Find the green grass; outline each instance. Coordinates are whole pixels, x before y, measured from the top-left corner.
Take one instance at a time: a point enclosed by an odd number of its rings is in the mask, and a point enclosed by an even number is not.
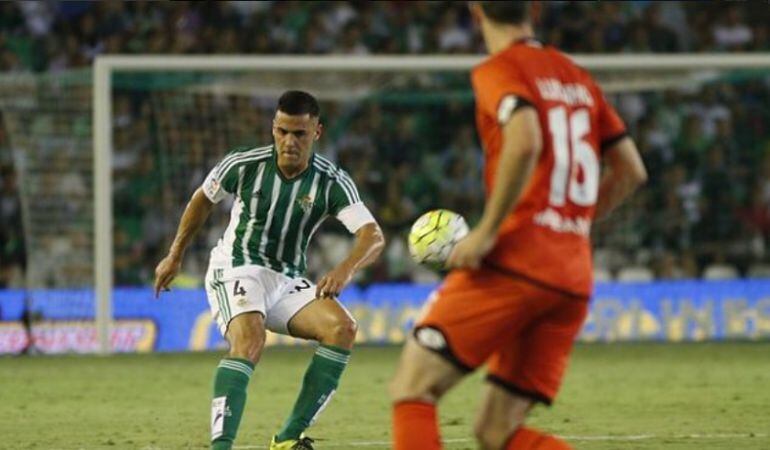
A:
[[[553,408],[536,408],[531,424],[568,437],[577,449],[770,449],[770,344],[730,344],[628,345],[582,345],[577,348],[560,397]],[[210,382],[220,354],[123,355],[105,358],[88,356],[0,357],[0,449],[167,449],[206,448],[208,436]],[[390,424],[386,385],[395,365],[398,348],[357,348],[338,394],[310,435],[320,438],[318,449],[386,449],[388,444],[362,446],[351,443],[388,441]],[[267,349],[250,386],[247,408],[236,448],[263,448],[281,423],[290,407],[311,352],[309,348]],[[443,437],[450,440],[447,449],[476,449],[470,438],[474,410],[479,398],[481,375],[476,374],[451,393],[442,406]]]

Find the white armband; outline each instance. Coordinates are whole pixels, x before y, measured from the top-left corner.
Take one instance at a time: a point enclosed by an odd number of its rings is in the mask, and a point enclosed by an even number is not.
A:
[[[376,223],[376,221],[371,213],[362,201],[347,206],[341,210],[336,214],[336,218],[342,222],[351,234],[355,234],[362,226],[371,223]]]

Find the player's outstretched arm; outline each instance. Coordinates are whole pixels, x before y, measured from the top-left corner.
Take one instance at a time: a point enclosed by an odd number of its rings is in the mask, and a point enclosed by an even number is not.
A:
[[[447,266],[454,268],[478,268],[482,259],[493,247],[501,223],[513,208],[530,178],[542,148],[542,140],[540,127],[536,110],[532,107],[524,107],[518,111],[502,126],[503,142],[499,163],[493,188],[487,201],[479,224],[474,227],[465,238],[458,242],[451,254]]]
[[[384,248],[385,242],[384,236],[378,224],[373,222],[361,226],[355,233],[355,243],[349,255],[333,269],[318,281],[316,295],[318,297],[337,296],[350,281],[355,273],[359,270],[373,263],[379,256]]]
[[[167,289],[169,285],[177,275],[180,269],[185,250],[193,238],[199,230],[209,215],[214,205],[199,188],[195,191],[187,205],[180,221],[176,235],[167,255],[157,266],[155,272],[155,285],[154,283],[155,297],[157,298],[161,290]]]
[[[595,215],[597,220],[601,220],[629,197],[643,184],[647,181],[648,176],[642,160],[632,139],[627,137],[605,150],[604,155],[606,166],[600,184]]]

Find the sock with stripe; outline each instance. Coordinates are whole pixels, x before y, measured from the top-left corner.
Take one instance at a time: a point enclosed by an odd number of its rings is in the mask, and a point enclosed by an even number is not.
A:
[[[521,426],[513,434],[506,445],[505,450],[570,450],[573,448],[564,441],[551,435],[546,434],[532,428]]]
[[[392,414],[392,437],[394,450],[438,450],[442,448],[439,432],[436,406],[430,403],[417,401],[405,401],[394,404]]]
[[[254,364],[249,360],[237,358],[224,358],[220,362],[215,374],[211,419],[212,450],[228,450],[232,447],[241,419],[246,400],[248,384],[254,369]]]
[[[331,399],[338,386],[340,377],[347,365],[350,355],[350,351],[342,348],[326,345],[319,345],[304,376],[302,386],[298,397],[289,417],[275,438],[277,442],[299,438],[302,432],[312,424]]]

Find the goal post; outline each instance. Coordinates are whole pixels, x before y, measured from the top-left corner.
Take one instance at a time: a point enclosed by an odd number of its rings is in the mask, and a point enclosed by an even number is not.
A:
[[[120,73],[143,72],[178,72],[189,71],[222,72],[245,71],[262,73],[296,71],[312,73],[334,73],[345,74],[362,73],[451,72],[466,73],[484,57],[479,55],[423,56],[264,56],[241,55],[221,56],[138,55],[121,56],[97,56],[93,68],[93,95],[92,99],[94,227],[94,284],[96,295],[96,323],[100,353],[110,353],[110,333],[112,317],[113,261],[113,201],[112,197],[113,115],[112,93],[113,89],[113,75]],[[687,83],[696,71],[699,77],[708,76],[708,71],[722,71],[734,69],[757,69],[766,70],[770,68],[770,54],[649,54],[575,55],[574,59],[581,65],[596,74],[608,91],[618,91],[662,87],[673,84]],[[296,87],[288,84],[284,88]]]
[[[93,130],[92,134],[93,140],[94,242],[94,265],[95,317],[99,354],[111,354],[110,336],[112,319],[113,260],[112,181],[112,120],[111,83],[112,69],[108,60],[103,56],[94,61],[93,82]]]

